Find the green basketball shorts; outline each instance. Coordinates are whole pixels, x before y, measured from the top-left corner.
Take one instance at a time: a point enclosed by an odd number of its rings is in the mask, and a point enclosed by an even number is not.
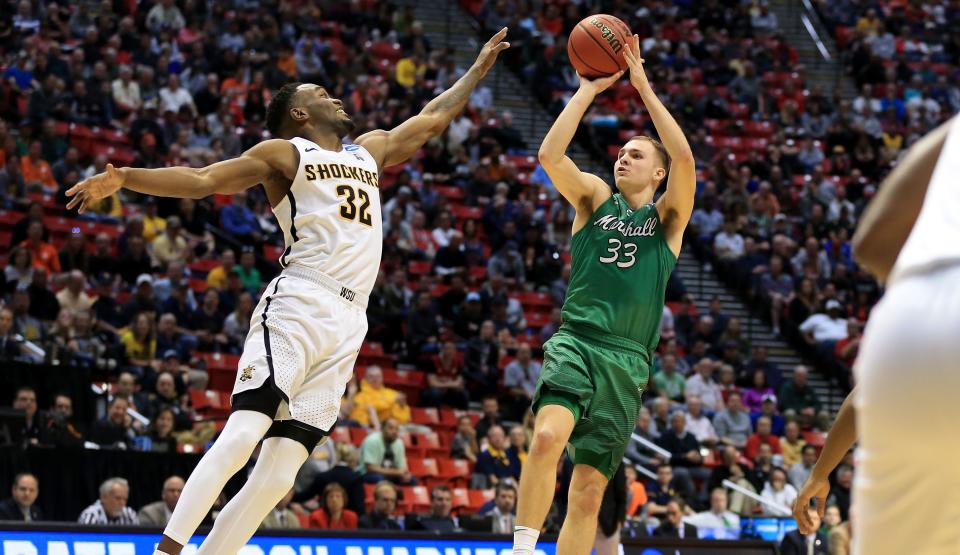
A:
[[[576,424],[569,440],[568,453],[575,464],[585,464],[595,468],[610,479],[620,464],[634,429],[641,405],[641,396],[649,378],[649,363],[646,349],[638,343],[623,338],[577,327],[562,326],[544,346],[545,356],[532,406],[535,413],[545,405],[562,405],[573,413]]]

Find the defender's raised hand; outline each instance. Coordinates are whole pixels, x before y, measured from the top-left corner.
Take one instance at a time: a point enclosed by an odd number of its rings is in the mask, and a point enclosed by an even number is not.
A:
[[[478,68],[482,78],[492,67],[500,53],[510,47],[510,43],[503,40],[508,32],[508,28],[504,27],[487,41],[481,50],[475,62],[474,66]]]
[[[627,62],[630,73],[630,80],[632,85],[639,90],[650,87],[643,65],[645,61],[641,56],[639,36],[634,34],[632,40],[628,40],[626,46],[623,51],[623,56]]]
[[[124,180],[123,176],[112,164],[108,163],[105,172],[95,175],[78,183],[65,192],[66,196],[71,198],[66,207],[68,210],[78,206],[78,213],[84,213],[89,203],[109,196],[116,192],[123,186]]]

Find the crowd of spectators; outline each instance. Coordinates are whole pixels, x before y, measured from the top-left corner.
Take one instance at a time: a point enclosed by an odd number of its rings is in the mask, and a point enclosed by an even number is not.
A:
[[[410,9],[386,3],[242,2],[223,4],[160,2],[132,9],[125,3],[45,5],[25,0],[0,19],[4,71],[0,89],[0,207],[14,211],[2,281],[0,359],[89,369],[112,383],[99,420],[76,421],[69,394],[41,400],[29,386],[18,390],[12,406],[25,412],[27,443],[98,446],[170,452],[212,439],[215,430],[198,430],[195,394],[208,389],[207,354],[237,355],[263,284],[275,274],[280,234],[259,187],[229,199],[174,200],[119,193],[99,204],[76,227],[55,227],[66,189],[112,161],[141,167],[198,166],[236,155],[264,137],[262,116],[271,91],[292,78],[323,84],[348,107],[360,131],[397,125],[463,73],[449,50],[431,44]],[[497,488],[487,505],[493,530],[507,530],[533,424],[527,409],[539,371],[542,345],[558,327],[569,268],[571,211],[541,170],[525,160],[526,144],[508,112],[495,111],[490,89],[481,86],[443,137],[427,143],[416,162],[383,174],[384,254],[368,312],[371,340],[394,362],[428,374],[416,398],[383,382],[387,369],[368,365],[345,395],[340,422],[350,435],[316,448],[291,491],[266,520],[271,527],[460,529],[450,488],[425,480],[407,453],[410,435],[429,432],[411,416],[420,407],[483,408],[478,420],[461,412],[446,455],[469,464],[472,488]],[[614,13],[641,34],[649,78],[688,133],[698,161],[698,197],[686,245],[770,317],[773,328],[846,384],[866,317],[880,289],[853,261],[849,241],[855,221],[893,160],[921,134],[957,108],[955,77],[896,67],[882,88],[865,88],[854,101],[804,85],[796,53],[777,31],[776,17],[762,2],[728,6],[715,0],[624,7],[600,2],[543,5],[497,0],[471,4],[485,28],[511,27],[511,45],[503,62],[533,83],[533,95],[555,112],[578,84],[565,55],[567,32],[588,12]],[[649,390],[635,431],[670,456],[631,444],[629,459],[657,474],[646,486],[628,466],[629,518],[678,535],[685,526],[737,528],[738,518],[778,511],[723,488],[725,479],[788,507],[812,467],[817,448],[805,440],[830,421],[801,366],[786,380],[763,346],[753,346],[718,298],[701,314],[677,278],[671,281]],[[654,133],[635,95],[616,86],[594,106],[580,139],[600,158],[626,134]],[[159,522],[174,506],[183,481],[172,476],[161,485],[161,500],[132,514],[122,478],[106,482],[84,517],[92,522]],[[33,510],[37,479],[22,474],[3,510],[17,518]],[[833,479],[838,518],[847,519],[851,467],[842,467]],[[403,496],[427,485],[426,512],[396,519]],[[949,46],[927,49],[932,63],[953,63]],[[869,42],[870,14],[855,51],[884,48]],[[543,311],[531,311],[519,293],[541,294]],[[849,2],[838,2],[835,17],[849,17]],[[925,51],[908,35],[909,57]],[[77,141],[81,128],[99,135]]]

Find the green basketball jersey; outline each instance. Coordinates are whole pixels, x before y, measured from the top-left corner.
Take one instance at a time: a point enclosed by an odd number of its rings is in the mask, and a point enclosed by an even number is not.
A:
[[[562,312],[564,324],[590,328],[641,343],[651,354],[657,345],[667,282],[677,259],[668,246],[656,207],[652,202],[633,211],[618,192],[597,208],[586,225],[573,235],[571,242],[571,275]]]

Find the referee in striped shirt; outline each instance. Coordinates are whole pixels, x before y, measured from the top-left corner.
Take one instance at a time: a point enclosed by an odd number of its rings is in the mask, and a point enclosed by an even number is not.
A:
[[[127,506],[129,494],[129,484],[125,478],[114,477],[108,479],[102,483],[99,489],[100,498],[81,513],[78,520],[79,524],[110,525],[139,525],[139,520],[137,514],[133,509]]]

